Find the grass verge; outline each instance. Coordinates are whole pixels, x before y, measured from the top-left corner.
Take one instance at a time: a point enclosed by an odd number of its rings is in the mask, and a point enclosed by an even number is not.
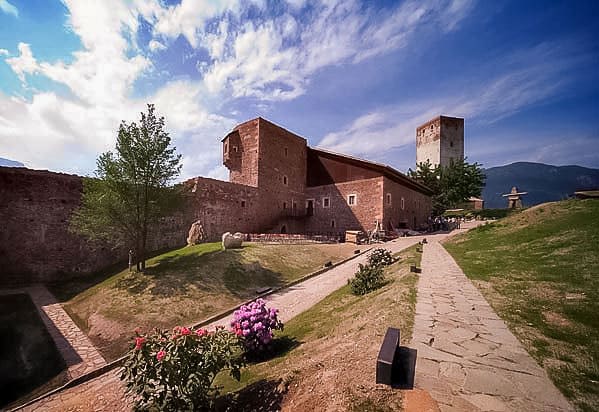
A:
[[[599,275],[599,201],[590,199],[579,201],[567,201],[544,204],[452,238],[444,245],[468,276],[481,290],[485,297],[531,354],[546,370],[558,388],[582,411],[599,411]]]

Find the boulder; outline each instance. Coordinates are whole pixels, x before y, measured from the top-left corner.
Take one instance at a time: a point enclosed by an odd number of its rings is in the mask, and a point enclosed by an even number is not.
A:
[[[222,235],[222,243],[223,249],[227,250],[228,249],[241,248],[242,246],[243,238],[243,234],[242,234],[238,232],[234,234],[234,235],[229,232],[227,232]]]
[[[197,220],[198,221],[193,222],[190,228],[187,239],[187,245],[193,245],[201,243],[205,240],[205,235],[203,227],[201,221]]]

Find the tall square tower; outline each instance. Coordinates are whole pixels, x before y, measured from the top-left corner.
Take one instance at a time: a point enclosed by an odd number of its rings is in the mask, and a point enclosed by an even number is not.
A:
[[[444,166],[448,166],[452,160],[464,160],[464,119],[445,116],[439,116],[419,126],[416,130],[416,164],[423,163],[429,161],[434,168],[439,165]]]

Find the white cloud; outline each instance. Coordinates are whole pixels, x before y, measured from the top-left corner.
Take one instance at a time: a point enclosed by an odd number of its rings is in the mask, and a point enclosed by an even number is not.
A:
[[[160,42],[154,39],[152,39],[149,43],[148,45],[149,49],[153,52],[166,49],[166,46]]]
[[[10,55],[9,51],[5,49],[0,48],[0,56],[6,56]]]
[[[4,13],[13,15],[14,17],[18,17],[19,14],[18,9],[7,0],[0,0],[0,11],[1,9]]]
[[[37,63],[31,51],[30,45],[26,43],[18,43],[19,56],[14,57],[5,59],[6,61],[22,82],[25,82],[25,74],[32,74],[36,72],[39,68]]]

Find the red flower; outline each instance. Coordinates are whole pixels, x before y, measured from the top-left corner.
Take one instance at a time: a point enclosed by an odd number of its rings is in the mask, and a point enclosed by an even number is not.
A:
[[[190,335],[191,333],[190,329],[186,327],[182,327],[180,331],[181,331],[181,335]]]
[[[161,350],[157,353],[156,357],[158,361],[162,361],[162,359],[166,356],[166,352],[163,350]]]
[[[198,329],[196,332],[197,336],[201,336],[200,337],[208,335],[208,331],[205,329]]]
[[[136,337],[135,340],[135,349],[138,350],[142,348],[143,344],[144,343],[146,339],[143,337]]]

